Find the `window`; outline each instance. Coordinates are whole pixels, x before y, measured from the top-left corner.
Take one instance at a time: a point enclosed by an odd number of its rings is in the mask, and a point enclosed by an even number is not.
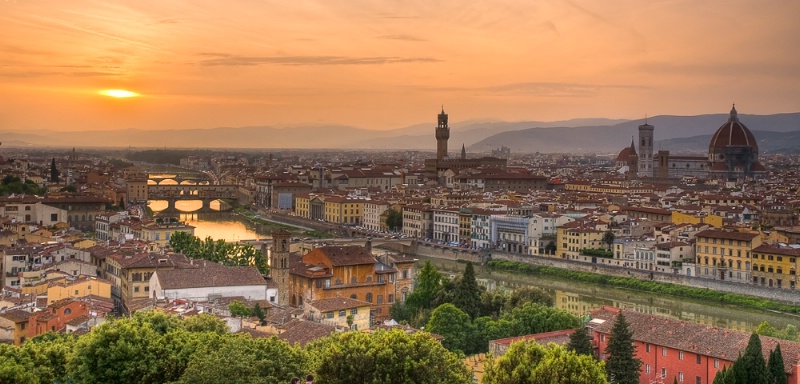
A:
[[[356,308],[354,308],[350,310],[350,314],[354,316],[357,315],[358,311],[358,309]]]
[[[667,369],[662,367],[661,376],[663,378],[665,378],[667,374]]]
[[[388,297],[388,303],[394,303],[394,296],[393,294],[389,294]]]
[[[696,380],[695,383],[698,384],[702,384],[701,378],[700,376],[696,376]]]
[[[667,355],[667,349],[664,347],[662,347],[662,356],[666,357]]]
[[[679,360],[683,360],[683,351],[679,351]]]
[[[135,286],[134,288],[134,292],[138,292],[140,291],[140,287],[139,286]]]
[[[383,295],[377,295],[377,303],[378,305],[383,304]]]
[[[718,359],[714,359],[714,363],[713,364],[714,368],[719,368],[719,361]]]
[[[368,292],[366,295],[366,301],[370,303],[374,302],[373,301],[373,296],[371,292]]]
[[[646,344],[646,352],[649,353],[650,353],[650,344]]]
[[[697,354],[699,355],[696,355],[696,362],[697,364],[701,364],[701,355]]]
[[[64,311],[64,315],[69,315],[71,314],[71,310],[70,308],[66,308]]]
[[[50,221],[56,222],[57,220],[58,222],[58,215],[56,213],[52,213],[50,216]]]
[[[350,298],[353,299],[357,300],[357,294],[352,294],[351,293]]]
[[[679,372],[678,376],[678,380],[679,382],[683,382],[684,381],[683,374],[682,372]]]
[[[646,374],[650,374],[651,372],[651,368],[650,364],[646,364],[645,371]]]
[[[343,317],[346,316],[346,310],[340,310],[339,313],[339,317]]]
[[[605,335],[602,335],[601,333],[600,338],[601,342],[605,342]]]
[[[326,318],[330,319],[334,317],[334,313],[332,312],[327,312],[326,314]]]

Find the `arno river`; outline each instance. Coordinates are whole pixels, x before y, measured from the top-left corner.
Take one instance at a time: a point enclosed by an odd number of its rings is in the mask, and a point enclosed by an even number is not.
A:
[[[552,278],[544,278],[493,271],[476,265],[476,271],[479,282],[489,289],[504,289],[509,290],[524,286],[536,286],[544,289],[554,295],[556,306],[577,315],[582,316],[603,305],[607,305],[635,310],[640,312],[664,316],[726,328],[730,328],[745,331],[753,331],[763,320],[778,328],[784,328],[788,323],[800,327],[800,316],[791,315],[759,310],[745,309],[730,305],[672,297]],[[195,235],[201,238],[209,237],[231,241],[235,241],[269,237],[271,227],[257,227],[240,216],[230,213],[189,214],[183,213],[181,219],[196,227]],[[420,260],[418,267],[426,260],[430,260],[445,276],[455,276],[463,272],[464,264],[451,261],[414,256]],[[157,211],[160,206],[158,202],[153,202],[150,207]],[[182,209],[180,201],[176,208]]]

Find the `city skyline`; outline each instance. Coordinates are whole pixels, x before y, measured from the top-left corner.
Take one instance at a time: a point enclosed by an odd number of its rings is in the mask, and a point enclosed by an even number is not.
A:
[[[49,0],[37,2],[11,1],[0,4],[4,34],[0,34],[1,130],[47,129],[60,131],[136,129],[184,129],[228,126],[338,124],[383,130],[429,122],[441,105],[459,121],[481,119],[554,121],[575,118],[639,119],[647,115],[694,115],[723,112],[734,101],[751,114],[768,114],[799,111],[800,83],[798,52],[794,38],[800,32],[792,17],[800,10],[798,2],[613,2],[409,2],[391,5],[377,2],[215,3],[199,5],[176,1],[154,3],[81,1],[64,3]],[[125,94],[108,90],[125,90],[139,95]]]

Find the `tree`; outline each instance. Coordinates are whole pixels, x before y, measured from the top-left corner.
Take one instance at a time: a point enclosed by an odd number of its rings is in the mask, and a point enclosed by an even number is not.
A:
[[[228,308],[231,312],[231,316],[243,318],[246,317],[250,317],[252,314],[252,308],[248,307],[243,303],[239,301],[234,300],[229,304]]]
[[[259,320],[259,324],[263,326],[266,325],[266,314],[264,310],[260,307],[259,303],[255,303],[255,304],[252,310],[252,315],[258,318]]]
[[[402,229],[403,224],[402,220],[403,218],[401,212],[391,208],[387,210],[386,224],[390,231],[397,231]]]
[[[611,230],[609,230],[603,234],[602,243],[607,245],[609,251],[611,251],[611,249],[615,239],[615,236]]]
[[[481,383],[490,384],[515,384],[519,383],[542,384],[558,383],[560,384],[607,383],[604,368],[604,363],[596,361],[590,356],[580,355],[552,343],[546,346],[539,345],[535,342],[528,342],[523,341],[513,343],[505,354],[496,359],[490,355],[485,364],[485,374]]]
[[[59,181],[59,173],[56,167],[56,165],[55,158],[52,158],[51,162],[50,177],[50,181],[53,183],[58,183]]]
[[[430,260],[426,260],[424,265],[416,279],[415,289],[412,293],[408,295],[407,304],[417,308],[432,308],[432,303],[434,299],[438,294],[442,287],[442,276],[435,267],[431,264]]]
[[[557,247],[555,243],[551,241],[545,247],[545,253],[551,255],[555,255],[556,251],[557,251]]]
[[[570,335],[569,343],[567,345],[567,349],[571,350],[580,355],[586,355],[593,356],[593,350],[590,337],[586,328],[582,323],[578,328],[576,328],[574,333]]]
[[[471,381],[472,375],[457,355],[448,351],[427,332],[419,332],[408,334],[402,330],[378,330],[372,333],[367,333],[355,331],[337,332],[330,336],[314,342],[306,346],[311,369],[320,383],[336,384],[367,383],[397,384],[406,383],[430,384],[449,383],[466,383]]]
[[[767,365],[768,370],[770,377],[769,384],[787,384],[788,380],[784,370],[784,362],[781,351],[780,344],[777,344],[774,350],[771,351]]]
[[[639,383],[639,371],[642,363],[640,359],[635,358],[635,346],[633,345],[632,334],[629,328],[629,325],[622,313],[618,313],[611,330],[610,340],[607,345],[605,352],[607,356],[606,365],[606,373],[610,382],[622,384],[635,384]]]
[[[532,287],[523,287],[513,291],[507,301],[505,307],[506,311],[509,311],[528,302],[550,307],[554,305],[554,297],[541,288],[530,286]]]
[[[225,322],[218,317],[208,314],[198,314],[200,315],[189,316],[182,321],[182,325],[185,330],[191,332],[212,332],[221,335],[227,334],[229,332],[229,328]]]
[[[728,367],[724,367],[716,374],[712,384],[736,384],[731,370],[728,369]]]
[[[734,377],[735,383],[760,384],[765,384],[769,383],[766,362],[762,353],[762,348],[760,338],[758,334],[752,333],[747,346],[744,352],[733,364],[730,370]]]
[[[457,352],[468,352],[468,341],[473,337],[474,327],[468,314],[452,304],[449,303],[441,305],[432,311],[430,319],[424,329],[429,332],[441,335],[444,339],[442,341],[442,345],[450,351]]]
[[[481,304],[481,290],[476,280],[473,264],[471,262],[467,262],[463,276],[459,281],[453,293],[452,303],[466,313],[473,319],[477,318],[480,314]]]
[[[223,383],[242,384],[271,383],[286,383],[288,377],[301,375],[305,370],[306,361],[305,354],[300,350],[276,338],[265,338],[253,339],[247,335],[224,337],[219,344],[215,345],[204,346],[193,354],[178,383],[207,384]]]

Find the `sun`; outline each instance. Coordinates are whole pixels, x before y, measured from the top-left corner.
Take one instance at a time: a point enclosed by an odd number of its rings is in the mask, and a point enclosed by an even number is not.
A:
[[[102,90],[97,93],[106,96],[117,98],[128,98],[141,96],[138,93],[126,90],[120,89],[110,89],[106,90]]]

